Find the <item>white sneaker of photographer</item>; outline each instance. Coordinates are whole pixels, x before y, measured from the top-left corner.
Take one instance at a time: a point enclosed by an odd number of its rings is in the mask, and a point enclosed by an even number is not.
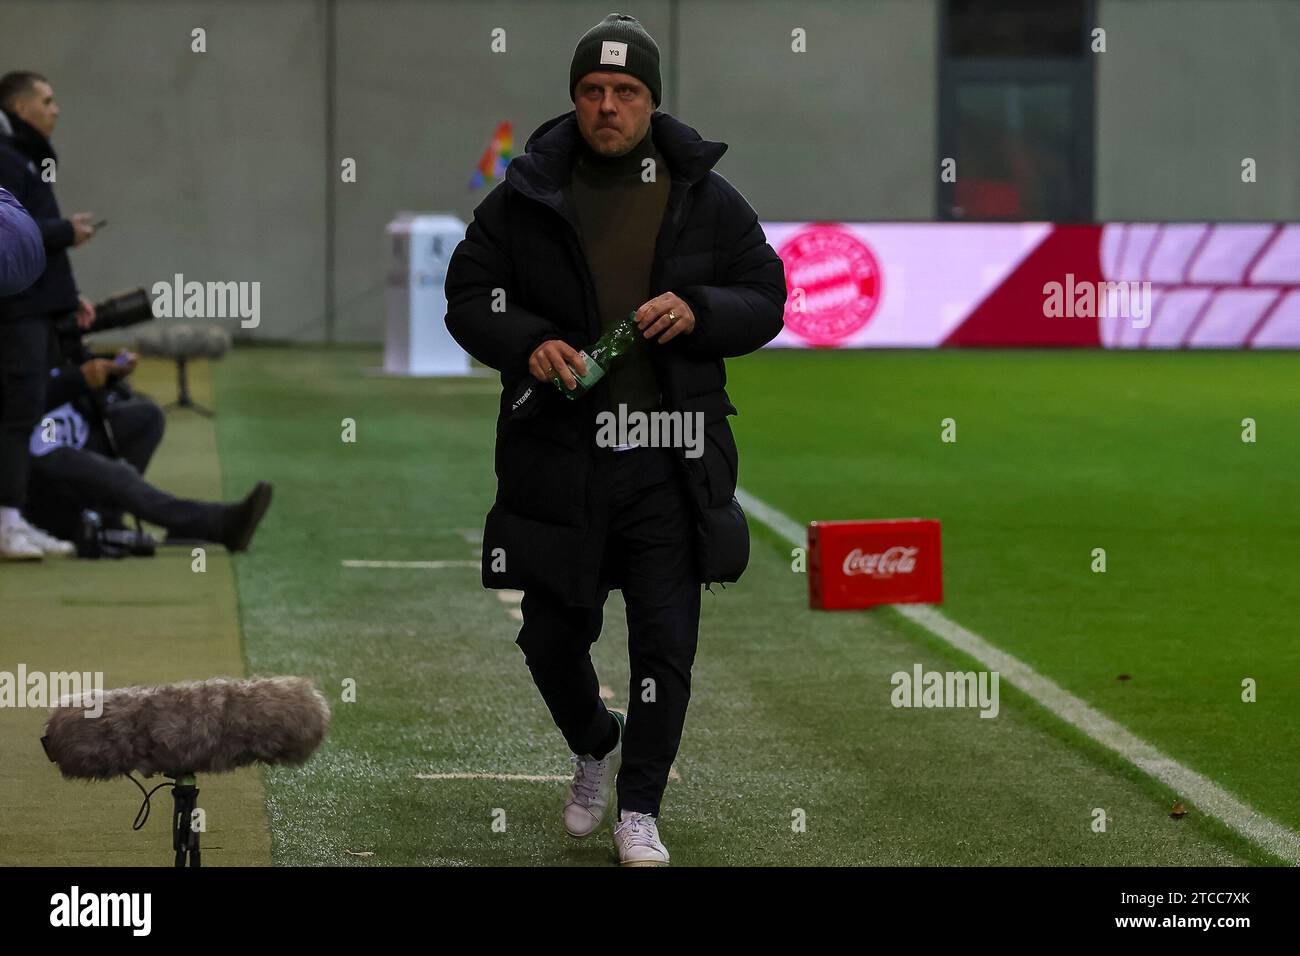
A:
[[[41,550],[44,555],[69,555],[75,553],[77,547],[72,543],[54,537],[27,522],[25,529],[28,538]]]
[[[31,537],[26,526],[15,523],[0,527],[0,558],[7,560],[42,560],[44,552]]]
[[[659,837],[656,818],[649,814],[623,810],[613,834],[621,866],[669,866],[669,853]]]
[[[625,722],[622,713],[610,711],[619,726],[618,742],[600,761],[591,756],[574,755],[571,759],[575,766],[574,776],[567,789],[563,815],[565,828],[571,837],[580,838],[588,836],[601,825],[610,803],[618,771],[621,765],[621,751]]]

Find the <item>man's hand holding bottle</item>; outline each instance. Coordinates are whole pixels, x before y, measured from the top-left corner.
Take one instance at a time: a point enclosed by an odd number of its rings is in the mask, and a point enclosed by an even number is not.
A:
[[[579,351],[560,339],[552,339],[541,344],[532,354],[529,360],[529,372],[539,381],[551,381],[570,389],[576,388],[578,383],[571,370],[576,369],[579,375],[587,375],[587,366]]]
[[[568,398],[575,398],[593,386],[605,373],[612,362],[632,348],[637,338],[645,339],[659,336],[659,345],[679,334],[690,334],[696,325],[692,309],[681,298],[670,292],[650,300],[629,314],[623,322],[608,331],[588,350],[579,351],[560,339],[552,339],[543,343],[530,355],[529,372],[539,381],[551,380]],[[589,376],[589,363],[594,374]]]

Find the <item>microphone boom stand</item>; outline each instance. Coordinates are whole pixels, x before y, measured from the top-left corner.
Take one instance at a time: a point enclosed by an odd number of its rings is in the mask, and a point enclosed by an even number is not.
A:
[[[200,839],[200,832],[192,829],[191,824],[199,792],[194,774],[182,773],[174,775],[175,783],[173,790],[174,807],[172,829],[176,868],[185,868],[187,864],[192,868],[199,868],[201,864]]]

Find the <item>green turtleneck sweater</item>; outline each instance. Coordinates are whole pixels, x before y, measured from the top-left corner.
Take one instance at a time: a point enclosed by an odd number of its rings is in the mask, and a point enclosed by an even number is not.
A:
[[[648,299],[651,268],[671,182],[670,171],[648,131],[639,144],[624,155],[607,159],[581,141],[574,164],[572,179],[565,192],[579,220],[582,246],[594,283],[602,331],[608,331]],[[608,411],[616,412],[621,402],[631,411],[651,412],[660,409],[659,385],[647,349],[655,343],[638,336],[636,348],[616,361],[607,374],[609,398]],[[643,181],[643,161],[648,157],[655,161],[655,181]]]

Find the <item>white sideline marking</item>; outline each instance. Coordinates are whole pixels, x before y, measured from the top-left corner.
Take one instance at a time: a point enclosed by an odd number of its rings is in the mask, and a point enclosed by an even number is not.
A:
[[[807,530],[792,519],[756,498],[741,488],[737,488],[735,494],[743,509],[798,547],[807,547]]]
[[[1125,759],[1156,780],[1171,788],[1179,799],[1193,803],[1252,842],[1294,865],[1300,864],[1300,835],[1259,813],[1208,778],[1174,760],[1015,657],[994,646],[978,634],[952,621],[931,605],[891,605],[892,609],[976,660],[990,670],[994,670],[1049,711]],[[745,510],[799,548],[807,545],[806,529],[787,516],[738,488],[735,496]]]
[[[494,592],[499,600],[504,603],[510,603],[517,604],[521,603],[523,596],[523,591],[518,590],[502,589]]]
[[[510,608],[509,613],[513,619],[522,622],[523,620],[523,614],[521,608]]]
[[[480,561],[463,561],[443,560],[419,561],[343,560],[341,565],[346,568],[419,569],[442,569],[456,567],[480,567]]]

